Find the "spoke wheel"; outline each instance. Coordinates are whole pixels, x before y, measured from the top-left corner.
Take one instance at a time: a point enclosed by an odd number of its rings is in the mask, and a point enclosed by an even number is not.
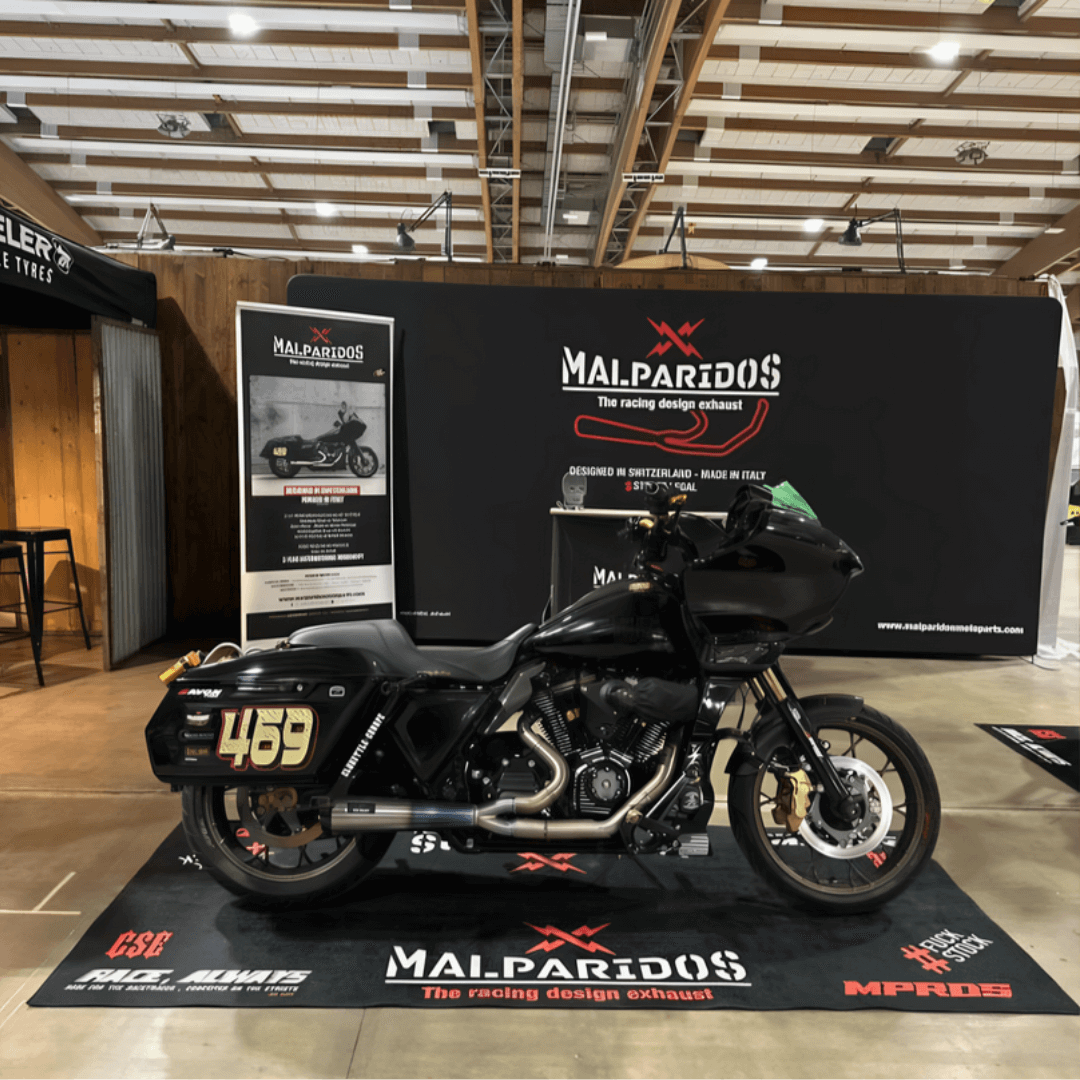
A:
[[[287,458],[279,457],[270,457],[269,462],[271,470],[277,477],[285,479],[292,478],[300,471],[300,465],[290,462]]]
[[[374,869],[392,841],[393,833],[356,837],[326,836],[302,788],[262,786],[185,788],[182,801],[183,825],[187,839],[212,875],[230,891],[267,905],[323,901],[352,889]]]
[[[351,470],[355,475],[361,478],[367,478],[373,476],[378,469],[378,458],[374,451],[366,446],[361,446],[354,450],[349,450],[348,463]]]
[[[761,769],[734,774],[729,785],[729,808],[734,836],[756,872],[786,896],[819,911],[851,913],[875,909],[904,890],[931,857],[940,824],[940,801],[932,769],[918,745],[898,724],[865,705],[856,714],[841,718],[809,718],[817,737],[829,746],[828,752],[843,781],[861,808],[860,818],[853,824],[838,821],[830,812],[822,794],[813,789],[805,817],[796,832],[776,821],[788,808],[783,795],[783,774],[800,766],[792,746],[785,740],[774,746]]]

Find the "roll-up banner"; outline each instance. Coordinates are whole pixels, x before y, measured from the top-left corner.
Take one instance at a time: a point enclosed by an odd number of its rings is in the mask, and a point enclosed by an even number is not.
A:
[[[395,617],[393,549],[391,427],[394,322],[393,318],[251,303],[237,304],[237,362],[241,496],[241,604],[243,645],[275,644],[296,629],[319,623]]]
[[[397,579],[402,623],[423,642],[481,642],[500,638],[541,615],[550,594],[551,508],[556,504],[641,513],[646,484],[660,481],[688,494],[687,511],[723,512],[741,485],[792,483],[827,527],[855,548],[867,570],[852,582],[827,629],[797,642],[802,650],[1029,655],[1036,649],[1041,554],[1061,305],[1047,298],[553,288],[423,283],[299,276],[289,281],[289,301],[396,317],[408,482],[400,490],[403,555]],[[624,571],[632,551],[612,528],[607,552],[594,551],[593,579]]]

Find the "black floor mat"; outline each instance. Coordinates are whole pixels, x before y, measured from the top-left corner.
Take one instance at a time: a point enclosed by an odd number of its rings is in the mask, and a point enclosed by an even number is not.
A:
[[[989,733],[1027,759],[1033,761],[1074,790],[1080,791],[1080,726],[1057,726],[1053,728],[979,724],[975,726]]]
[[[469,856],[445,850],[433,833],[401,834],[358,899],[314,909],[271,914],[248,909],[201,870],[176,829],[29,1002],[35,1006],[159,1006],[458,1007],[462,1006],[785,1009],[882,1007],[902,1010],[1075,1014],[1080,1010],[1046,974],[933,863],[909,890],[876,914],[818,918],[791,909],[753,875],[727,829],[711,829],[712,857],[631,857],[529,853]]]

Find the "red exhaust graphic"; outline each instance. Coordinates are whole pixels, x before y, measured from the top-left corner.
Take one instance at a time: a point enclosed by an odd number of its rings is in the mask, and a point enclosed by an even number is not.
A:
[[[701,409],[690,412],[695,421],[690,429],[682,431],[675,429],[656,430],[627,424],[601,417],[582,415],[576,418],[574,426],[575,434],[583,438],[655,447],[668,453],[708,457],[723,457],[738,449],[760,432],[769,409],[768,399],[762,397],[757,403],[754,415],[749,425],[722,444],[705,444],[696,441],[706,433],[709,423],[707,415]]]

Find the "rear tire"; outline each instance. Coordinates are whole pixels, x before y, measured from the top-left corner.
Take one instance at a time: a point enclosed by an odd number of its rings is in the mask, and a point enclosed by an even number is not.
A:
[[[185,837],[209,873],[227,889],[263,907],[321,903],[353,890],[374,870],[392,842],[395,833],[375,833],[352,837],[323,836],[315,810],[294,809],[283,812],[263,809],[258,800],[291,788],[224,786],[186,787],[182,795],[182,821]]]
[[[300,465],[295,463],[290,462],[287,458],[275,457],[270,457],[269,461],[271,470],[278,478],[287,479],[294,477],[300,471]]]
[[[839,852],[820,793],[811,792],[810,812],[797,834],[775,824],[771,812],[777,804],[778,772],[798,767],[790,737],[785,732],[767,753],[768,761],[757,769],[733,773],[729,782],[728,807],[734,837],[755,871],[771,886],[801,906],[825,913],[856,913],[874,910],[901,893],[926,865],[932,855],[940,825],[940,800],[934,774],[920,746],[898,723],[866,705],[846,715],[832,707],[806,710],[814,734],[831,744],[828,751],[848,785],[884,785],[893,806],[888,831],[872,849],[853,858],[836,858],[828,852]],[[872,838],[860,850],[874,843]]]

